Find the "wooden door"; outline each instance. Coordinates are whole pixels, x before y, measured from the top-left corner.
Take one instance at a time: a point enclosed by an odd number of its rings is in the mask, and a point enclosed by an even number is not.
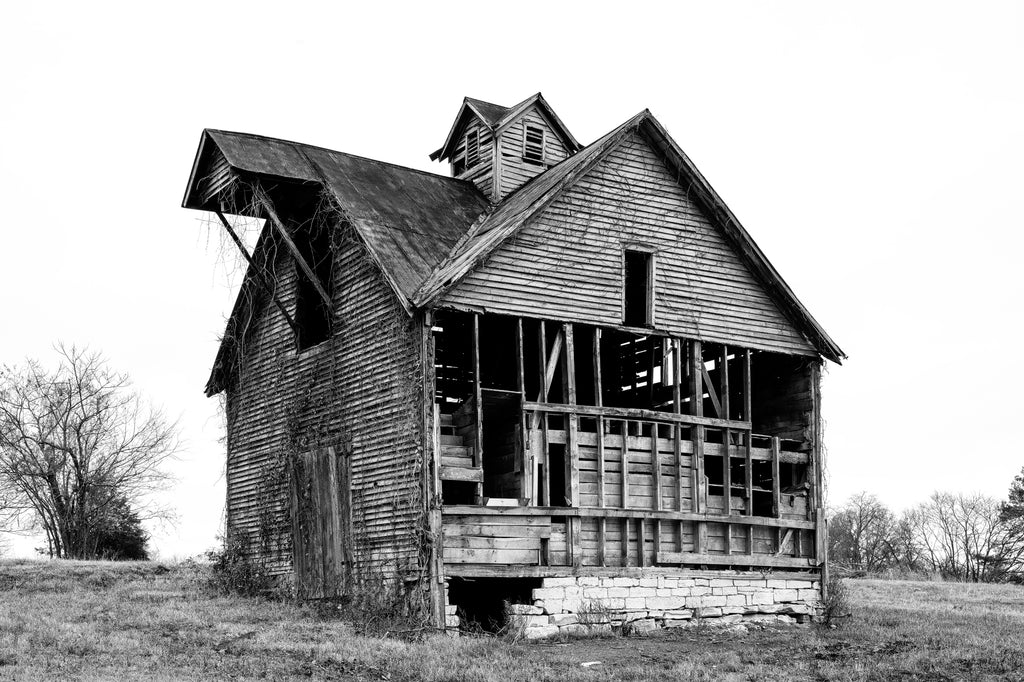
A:
[[[315,599],[339,597],[347,592],[351,568],[351,525],[349,457],[336,448],[329,447],[299,454],[295,460],[292,473],[291,498],[293,530],[293,562],[297,594],[300,599]]]

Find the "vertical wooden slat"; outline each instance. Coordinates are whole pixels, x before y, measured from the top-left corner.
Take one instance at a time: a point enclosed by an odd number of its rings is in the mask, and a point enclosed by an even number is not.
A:
[[[520,408],[520,421],[519,425],[520,437],[517,446],[519,450],[515,466],[520,474],[520,496],[528,499],[526,504],[533,504],[535,500],[533,478],[533,461],[530,451],[526,415],[524,411]],[[522,318],[517,318],[516,333],[517,387],[520,395],[520,407],[526,403],[525,381],[524,339]]]
[[[679,423],[672,427],[674,457],[676,472],[676,511],[683,511],[684,487],[684,473],[682,447],[682,427]],[[682,346],[680,339],[671,338],[671,347],[673,383],[673,411],[676,415],[681,414],[682,405],[681,386],[683,381],[681,356]],[[677,536],[677,546],[681,552],[684,541],[683,523],[678,521],[675,525]]]
[[[638,561],[637,565],[642,568],[646,565],[645,547],[646,541],[646,526],[645,519],[639,518],[641,519],[636,519],[637,525],[637,550]]]
[[[539,425],[541,429],[541,449],[539,456],[542,475],[540,479],[541,497],[544,505],[551,505],[550,488],[550,468],[548,433],[548,419],[546,415],[539,412],[534,412],[534,423]],[[539,387],[541,402],[547,402],[548,398],[546,377],[547,359],[547,352],[545,323],[542,319],[538,324],[539,362]]]
[[[693,442],[693,457],[695,477],[695,482],[693,492],[693,503],[694,511],[699,513],[706,512],[706,505],[704,481],[704,427],[695,425],[690,428]],[[701,341],[693,340],[689,342],[689,364],[691,391],[691,415],[698,416],[703,416],[703,390],[702,385],[703,367]],[[695,550],[699,553],[707,552],[707,530],[705,522],[697,522],[695,530]]]
[[[654,510],[659,512],[662,508],[662,477],[660,456],[658,448],[659,426],[657,423],[650,423],[649,427],[651,436],[651,455],[653,471],[654,475],[653,480],[654,491],[653,500]],[[655,557],[661,551],[661,523],[660,519],[655,519],[653,523],[653,538]]]
[[[569,446],[566,461],[566,505],[572,507],[579,507],[579,417],[572,413],[568,417],[568,436]],[[563,324],[564,347],[563,382],[566,401],[571,406],[577,405],[577,390],[575,368],[575,349],[573,328],[572,324]],[[581,519],[577,517],[569,517],[567,527],[570,531],[570,565],[579,566],[582,558],[581,529]]]
[[[625,420],[621,420],[621,466],[622,488],[622,507],[626,509],[630,508],[628,488],[628,440],[629,422]]]
[[[473,313],[473,336],[472,355],[474,378],[474,389],[476,428],[476,442],[473,452],[473,467],[482,467],[483,453],[483,412],[480,364],[479,321],[479,314]],[[476,504],[482,503],[483,491],[483,483],[479,481],[476,485]]]
[[[778,437],[772,437],[770,445],[771,453],[772,481],[773,516],[777,518],[781,518],[781,492],[780,469],[780,441]],[[781,551],[782,547],[781,529],[776,528],[775,534],[776,544],[776,552]]]

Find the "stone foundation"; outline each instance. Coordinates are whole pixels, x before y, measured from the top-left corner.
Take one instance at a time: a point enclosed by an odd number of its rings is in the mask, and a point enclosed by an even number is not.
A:
[[[532,590],[533,604],[511,604],[509,608],[510,626],[530,639],[554,636],[609,632],[643,633],[662,628],[690,627],[698,624],[719,625],[742,623],[804,623],[818,617],[821,611],[821,582],[814,577],[791,578],[780,575],[761,577],[723,572],[712,577],[659,576],[645,577],[569,577],[543,578],[541,587]],[[446,606],[446,623],[448,627],[459,627],[454,606]]]

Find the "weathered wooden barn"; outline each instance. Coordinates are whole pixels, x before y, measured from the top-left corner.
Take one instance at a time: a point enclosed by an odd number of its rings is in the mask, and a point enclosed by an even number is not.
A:
[[[300,595],[319,598],[386,584],[438,624],[458,625],[458,614],[482,620],[505,599],[540,636],[580,625],[580,614],[602,609],[639,627],[671,626],[709,617],[769,619],[812,616],[818,605],[825,567],[820,394],[822,363],[845,355],[803,306],[722,200],[650,112],[645,110],[586,147],[579,143],[539,93],[510,108],[466,98],[441,148],[430,158],[451,164],[451,178],[308,145],[221,130],[204,130],[182,205],[216,214],[249,263],[205,392],[224,395],[227,419],[227,519],[229,531],[276,574],[293,577]],[[266,219],[258,242],[250,254],[225,214]]]

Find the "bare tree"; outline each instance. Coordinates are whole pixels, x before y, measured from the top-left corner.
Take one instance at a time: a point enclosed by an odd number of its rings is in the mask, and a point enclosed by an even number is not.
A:
[[[167,511],[154,506],[149,494],[166,487],[171,479],[162,466],[177,450],[177,424],[169,423],[158,410],[146,409],[139,395],[132,391],[128,376],[110,370],[101,355],[59,345],[57,349],[60,360],[57,369],[49,372],[37,360],[27,360],[23,366],[0,368],[0,499],[4,499],[6,515],[24,527],[44,530],[51,555],[62,558],[90,558],[95,556],[102,525],[117,504],[127,504],[141,519],[167,515]]]
[[[839,563],[864,570],[874,571],[886,568],[895,563],[898,528],[896,519],[892,511],[873,494],[862,492],[852,496],[841,506],[830,513],[829,528],[829,556]]]

